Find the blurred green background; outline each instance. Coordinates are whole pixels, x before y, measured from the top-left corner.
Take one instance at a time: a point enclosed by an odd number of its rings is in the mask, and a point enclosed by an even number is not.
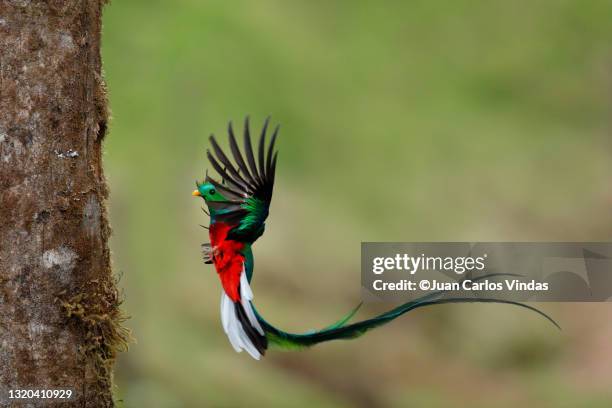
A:
[[[581,406],[608,407],[612,405],[612,307],[608,304],[541,304],[565,329],[560,333],[540,317],[520,309],[495,305],[457,305],[419,310],[356,341],[328,343],[300,353],[271,352],[262,362],[232,351],[219,323],[220,284],[212,267],[201,263],[199,244],[208,240],[200,201],[191,197],[195,179],[203,179],[208,134],[215,133],[224,141],[228,119],[240,124],[247,113],[257,129],[268,114],[281,125],[276,189],[266,234],[254,246],[257,263],[253,285],[258,308],[270,322],[293,332],[329,325],[360,300],[360,241],[449,241],[610,240],[612,235],[612,3],[608,1],[293,1],[113,0],[104,12],[103,57],[113,118],[103,157],[111,189],[112,250],[137,344],[120,357],[116,373],[117,397],[125,407],[384,407],[407,406],[448,407]],[[393,305],[369,304],[357,316],[368,317]]]

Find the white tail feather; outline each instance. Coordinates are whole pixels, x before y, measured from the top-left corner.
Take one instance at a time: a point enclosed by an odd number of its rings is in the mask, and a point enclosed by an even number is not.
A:
[[[235,313],[233,304],[231,300],[224,292],[222,292],[221,309],[221,318],[223,327],[233,348],[238,352],[242,352],[242,348],[240,347],[241,343],[236,333],[235,326]]]
[[[233,348],[238,352],[245,350],[254,358],[259,360],[261,355],[249,338],[237,317],[234,303],[223,290],[221,297],[221,319],[223,328]],[[263,336],[264,332],[259,323],[254,313],[250,301],[254,298],[246,277],[246,274],[243,269],[240,280],[241,304],[245,311],[250,324],[254,328]]]
[[[256,317],[252,308],[251,301],[253,298],[253,294],[247,279],[246,277],[246,273],[243,272],[241,275],[241,283],[240,283],[242,299],[241,300],[242,305],[251,324],[261,335],[264,335],[264,332]]]

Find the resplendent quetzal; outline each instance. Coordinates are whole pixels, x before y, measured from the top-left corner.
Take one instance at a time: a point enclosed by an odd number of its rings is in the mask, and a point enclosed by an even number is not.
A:
[[[245,350],[255,359],[259,359],[271,344],[286,349],[300,349],[331,340],[356,338],[373,328],[383,325],[414,309],[437,304],[471,302],[488,302],[512,304],[535,311],[557,325],[552,319],[542,312],[528,305],[511,301],[479,298],[444,297],[445,291],[436,292],[406,303],[373,318],[349,324],[350,320],[360,307],[358,306],[337,322],[321,330],[300,334],[285,332],[271,325],[257,312],[252,303],[253,295],[249,284],[252,278],[254,262],[252,244],[263,234],[273,191],[277,154],[274,149],[279,127],[275,128],[266,150],[266,136],[269,118],[265,122],[261,133],[257,155],[253,150],[247,116],[244,126],[244,157],[239,147],[230,122],[228,130],[230,148],[234,161],[233,163],[219,146],[213,135],[209,138],[215,155],[208,149],[207,156],[212,166],[221,178],[220,183],[207,175],[203,183],[196,183],[197,188],[192,195],[202,197],[208,206],[210,221],[209,231],[210,243],[202,245],[205,263],[214,265],[222,283],[221,306],[222,325],[234,349],[238,352]]]

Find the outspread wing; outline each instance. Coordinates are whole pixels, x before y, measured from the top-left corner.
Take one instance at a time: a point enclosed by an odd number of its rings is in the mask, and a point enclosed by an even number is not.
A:
[[[265,121],[259,140],[257,157],[253,148],[250,133],[248,116],[244,124],[243,144],[244,148],[244,155],[238,145],[231,122],[228,127],[229,143],[232,161],[219,145],[213,134],[210,138],[212,150],[207,150],[207,156],[212,166],[221,178],[221,183],[207,175],[206,181],[214,185],[221,194],[227,198],[229,202],[208,203],[215,211],[220,220],[237,226],[230,232],[231,238],[242,237],[254,242],[263,232],[265,219],[267,218],[273,190],[277,157],[277,153],[274,148],[279,129],[277,125],[266,148],[266,140],[269,123],[269,118]]]

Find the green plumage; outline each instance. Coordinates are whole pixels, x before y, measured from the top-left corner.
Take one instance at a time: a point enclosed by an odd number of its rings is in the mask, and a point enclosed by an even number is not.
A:
[[[265,227],[264,222],[268,215],[268,205],[264,202],[254,197],[248,197],[240,207],[246,211],[246,215],[241,220],[238,229],[238,231],[245,233],[251,236],[258,237],[263,234]]]

